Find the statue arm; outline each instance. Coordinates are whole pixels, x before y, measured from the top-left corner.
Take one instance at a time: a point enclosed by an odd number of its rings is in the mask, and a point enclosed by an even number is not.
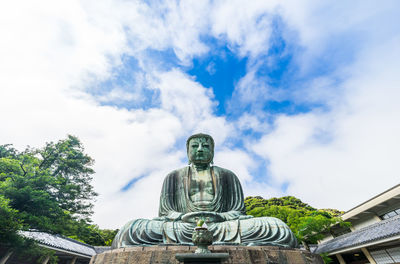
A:
[[[180,212],[179,207],[177,199],[181,198],[177,193],[179,183],[177,179],[178,175],[178,171],[174,171],[167,175],[164,181],[160,197],[159,216],[155,220],[180,220],[184,212]]]
[[[235,174],[229,170],[225,170],[223,180],[224,184],[223,193],[225,204],[224,212],[220,213],[222,217],[228,221],[230,220],[243,219],[251,218],[252,216],[245,215],[245,211],[244,198],[243,191],[239,180]]]

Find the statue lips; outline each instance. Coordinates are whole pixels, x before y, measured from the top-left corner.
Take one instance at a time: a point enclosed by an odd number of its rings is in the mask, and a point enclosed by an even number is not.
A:
[[[210,158],[210,157],[209,153],[203,152],[204,151],[199,151],[195,153],[195,157],[194,161],[205,161],[209,162]]]

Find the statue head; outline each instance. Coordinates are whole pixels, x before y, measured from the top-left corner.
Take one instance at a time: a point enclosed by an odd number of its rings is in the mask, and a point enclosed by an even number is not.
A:
[[[188,138],[186,143],[188,159],[189,159],[189,164],[193,163],[196,164],[208,164],[213,162],[214,150],[214,139],[209,135],[200,133],[192,135]]]

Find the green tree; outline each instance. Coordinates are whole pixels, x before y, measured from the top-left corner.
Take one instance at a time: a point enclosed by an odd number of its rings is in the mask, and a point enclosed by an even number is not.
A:
[[[27,241],[18,236],[17,230],[27,230],[32,229],[69,236],[79,236],[80,230],[90,230],[90,218],[92,214],[93,200],[97,195],[94,191],[91,182],[94,171],[92,168],[94,160],[84,152],[84,148],[79,139],[73,136],[68,137],[55,143],[51,142],[46,144],[43,148],[27,148],[20,153],[10,145],[0,145],[0,244],[17,247]]]
[[[79,225],[77,225],[77,228],[73,235],[69,236],[69,237],[80,241],[94,246],[111,246],[111,244],[114,238],[118,231],[118,229],[113,230],[107,229],[101,229],[96,225],[91,225],[83,222]]]
[[[306,249],[309,250],[309,244],[316,244],[320,240],[325,237],[326,234],[331,230],[332,226],[339,224],[340,226],[347,227],[351,226],[349,222],[345,222],[339,217],[334,217],[322,211],[323,212],[319,212],[299,218],[299,220],[296,229],[296,236]]]
[[[10,245],[14,245],[19,242],[20,238],[17,234],[17,231],[21,229],[22,225],[17,215],[18,211],[14,209],[9,206],[9,200],[2,195],[0,195],[0,228],[0,237],[4,244],[7,243],[10,247]]]
[[[91,184],[92,177],[90,176],[95,172],[92,168],[94,161],[91,157],[84,153],[84,148],[78,138],[70,136],[65,140],[61,140],[56,143],[51,142],[46,144],[44,148],[33,151],[33,154],[40,154],[40,159],[39,170],[48,171],[54,179],[51,195],[61,208],[68,211],[76,217],[82,219],[90,217],[92,213],[93,204],[91,202],[96,195]]]
[[[333,225],[349,226],[349,222],[344,222],[338,216],[344,212],[334,209],[317,209],[303,202],[298,198],[291,196],[287,196],[279,198],[264,199],[258,195],[254,197],[247,197],[245,200],[246,210],[247,214],[257,217],[269,216],[279,218],[288,225],[295,235],[300,243],[307,249],[309,249],[309,244],[313,244],[324,237],[326,233],[329,233]]]
[[[14,209],[9,206],[9,200],[2,195],[0,195],[0,245],[4,246],[12,252],[16,252],[22,257],[28,259],[38,258],[39,263],[48,256],[50,257],[50,263],[56,263],[57,259],[54,254],[51,250],[45,249],[40,247],[32,240],[24,238],[18,235],[18,231],[23,227],[22,222],[19,218],[18,211]]]
[[[285,206],[294,209],[303,209],[311,211],[315,211],[316,209],[305,203],[304,203],[299,199],[293,196],[284,196],[286,197],[277,198],[265,199],[260,196],[250,196],[245,199],[246,210],[249,211],[256,207],[275,206]]]

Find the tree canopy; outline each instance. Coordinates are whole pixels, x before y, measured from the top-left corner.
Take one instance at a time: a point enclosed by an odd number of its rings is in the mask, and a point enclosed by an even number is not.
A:
[[[245,199],[246,213],[257,217],[269,216],[278,218],[285,222],[291,229],[299,241],[308,249],[308,244],[314,244],[321,239],[330,231],[331,227],[337,224],[344,226],[349,226],[349,223],[343,222],[339,216],[344,212],[334,209],[317,209],[303,202],[299,199],[292,196],[288,196],[277,198],[265,199],[259,196],[250,196]]]
[[[70,135],[65,139],[47,143],[41,148],[32,148],[28,147],[23,151],[18,151],[11,145],[0,145],[0,242],[3,246],[15,248],[24,246],[25,240],[18,236],[18,230],[35,230],[58,234],[74,238],[83,242],[95,245],[108,245],[115,234],[116,230],[102,230],[92,223],[90,219],[93,212],[93,202],[97,194],[93,189],[91,183],[94,172],[93,168],[94,160],[84,152],[84,147],[78,138]]]

